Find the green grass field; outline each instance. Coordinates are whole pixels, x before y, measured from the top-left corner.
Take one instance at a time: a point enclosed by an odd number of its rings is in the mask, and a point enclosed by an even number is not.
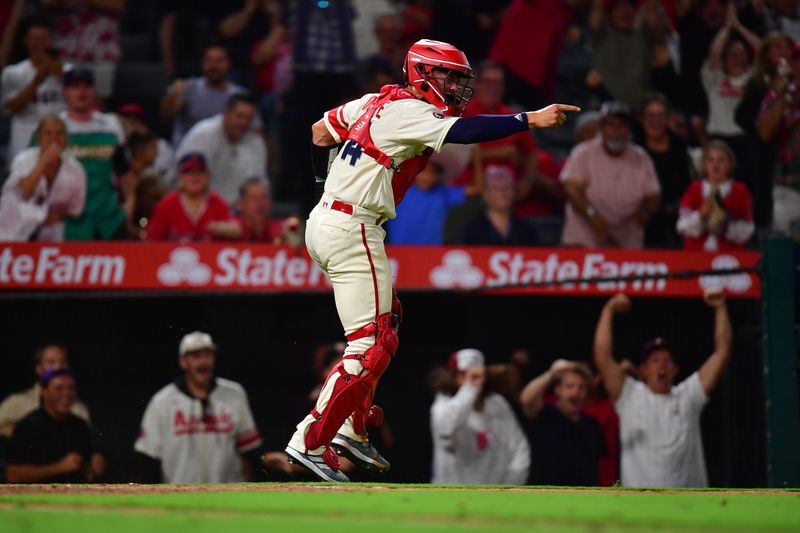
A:
[[[52,486],[38,487],[0,486],[0,533],[72,532],[113,533],[168,531],[172,533],[237,533],[275,531],[298,533],[307,531],[332,532],[373,531],[379,533],[398,531],[436,531],[493,532],[501,531],[592,532],[800,532],[800,491],[768,491],[746,490],[724,491],[644,491],[619,489],[589,490],[470,488],[400,485],[263,484],[224,486]]]

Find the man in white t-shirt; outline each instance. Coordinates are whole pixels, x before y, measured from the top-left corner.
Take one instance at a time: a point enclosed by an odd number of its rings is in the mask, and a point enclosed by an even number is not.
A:
[[[252,124],[257,111],[255,100],[249,95],[236,93],[228,99],[223,113],[198,122],[186,135],[177,150],[176,160],[180,160],[186,153],[199,152],[205,155],[208,164],[211,188],[223,196],[232,206],[238,199],[240,187],[250,178],[256,177],[266,180],[267,157],[265,144],[262,137],[252,129]]]
[[[621,481],[623,486],[636,487],[704,487],[708,485],[700,427],[700,416],[711,392],[728,364],[731,355],[732,331],[722,289],[709,289],[704,296],[705,303],[715,312],[714,351],[701,368],[674,387],[673,382],[679,370],[668,344],[661,337],[648,342],[643,349],[639,371],[642,381],[638,381],[625,373],[623,367],[612,356],[612,332],[614,315],[629,311],[632,302],[623,294],[617,294],[609,300],[603,309],[595,332],[594,349],[595,362],[603,377],[605,387],[615,405],[620,421],[621,467]]]
[[[566,119],[566,112],[579,111],[575,106],[555,104],[538,111],[505,115],[480,115],[460,119],[473,91],[468,85],[474,74],[464,53],[448,43],[423,39],[411,46],[404,63],[405,85],[385,85],[378,94],[368,94],[328,111],[312,127],[312,163],[320,201],[311,213],[306,226],[306,244],[310,255],[326,273],[333,287],[337,309],[348,343],[343,360],[330,372],[314,409],[299,424],[286,449],[290,459],[326,481],[348,481],[339,470],[338,453],[364,469],[380,473],[388,471],[390,465],[368,441],[367,427],[381,424],[382,411],[372,403],[378,381],[396,352],[402,308],[392,288],[392,275],[384,246],[385,232],[381,224],[396,215],[395,208],[435,150],[440,151],[445,143],[469,144],[495,140],[534,128],[559,127]]]
[[[431,408],[431,428],[433,444],[433,454],[432,483],[459,484],[521,485],[526,483],[531,460],[529,444],[510,405],[501,395],[487,390],[484,356],[479,350],[463,349],[453,354],[452,365],[456,374],[456,382],[459,387],[454,395],[438,392]]]
[[[60,118],[52,115],[42,118],[36,132],[38,146],[25,149],[14,158],[8,178],[4,183],[0,197],[0,241],[27,241],[37,236],[39,240],[64,241],[64,220],[69,217],[78,217],[83,211],[87,187],[87,178],[82,166],[73,156],[65,152],[67,141],[66,125]]]
[[[44,19],[32,18],[23,24],[23,43],[29,58],[3,69],[0,83],[1,87],[3,112],[11,114],[11,136],[8,149],[7,160],[9,167],[15,156],[28,146],[39,121],[45,116],[55,114],[65,109],[62,87],[63,66],[56,56],[51,54],[52,39],[51,28]]]
[[[240,384],[214,375],[216,347],[209,334],[196,331],[183,336],[179,346],[179,363],[184,374],[156,393],[146,408],[134,449],[139,455],[141,481],[175,483],[205,483],[240,482],[251,476],[251,468],[260,464],[258,451],[262,441],[253,419],[246,393]]]

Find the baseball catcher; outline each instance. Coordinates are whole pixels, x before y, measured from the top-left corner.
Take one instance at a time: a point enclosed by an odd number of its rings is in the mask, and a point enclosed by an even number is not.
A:
[[[398,349],[398,328],[402,318],[402,307],[392,287],[390,267],[384,247],[383,221],[395,217],[395,208],[435,150],[440,151],[445,143],[471,144],[494,140],[533,128],[551,128],[563,125],[567,112],[581,111],[575,106],[554,104],[537,111],[506,115],[481,115],[460,119],[474,91],[468,86],[474,74],[464,53],[448,43],[424,39],[411,46],[404,62],[405,85],[385,85],[378,94],[368,94],[326,112],[312,127],[312,163],[320,200],[309,216],[306,228],[306,243],[310,255],[327,274],[333,287],[336,306],[348,343],[343,360],[330,372],[314,409],[299,424],[286,449],[289,459],[326,481],[349,481],[339,469],[338,454],[346,457],[361,468],[382,474],[391,466],[368,441],[367,427],[381,424],[382,410],[372,404],[377,384]]]

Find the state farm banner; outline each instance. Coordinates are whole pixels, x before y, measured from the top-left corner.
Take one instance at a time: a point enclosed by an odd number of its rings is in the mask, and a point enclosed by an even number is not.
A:
[[[660,275],[670,276],[680,272],[746,269],[756,267],[760,256],[758,252],[716,253],[673,251],[635,251],[596,249],[452,247],[388,247],[388,251],[396,287],[401,290],[481,290],[517,294],[599,295],[621,291],[648,296],[698,296],[706,287],[723,286],[730,296],[755,298],[760,294],[759,278],[749,271],[718,275],[710,274],[686,278],[640,279],[633,281],[590,281],[595,279]],[[242,244],[199,244],[95,242],[91,243],[0,243],[0,290],[66,290],[244,291],[265,292],[328,291],[330,286],[324,274],[303,250],[282,247]],[[532,285],[553,282],[557,285]]]

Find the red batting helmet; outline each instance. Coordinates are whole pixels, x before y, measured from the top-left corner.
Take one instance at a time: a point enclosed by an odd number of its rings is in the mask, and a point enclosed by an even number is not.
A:
[[[467,85],[475,75],[464,53],[448,43],[426,39],[422,39],[413,44],[407,53],[403,68],[404,77],[407,85],[415,87],[426,101],[440,109],[444,114],[461,117],[474,91]]]

